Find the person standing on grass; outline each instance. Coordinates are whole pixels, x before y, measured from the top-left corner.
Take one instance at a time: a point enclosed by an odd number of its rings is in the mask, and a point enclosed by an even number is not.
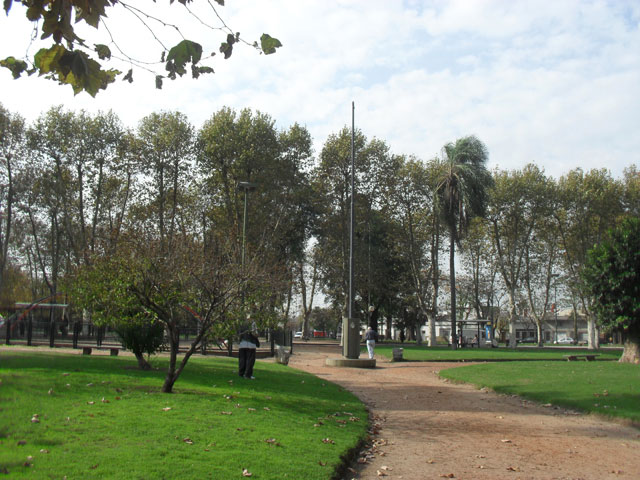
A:
[[[376,341],[378,337],[376,333],[370,325],[366,333],[365,337],[368,353],[370,359],[374,359],[374,350]]]
[[[241,328],[238,359],[239,359],[239,376],[249,379],[256,379],[253,375],[253,370],[256,358],[256,350],[260,345],[260,343],[256,333],[254,334],[255,329],[246,325]]]

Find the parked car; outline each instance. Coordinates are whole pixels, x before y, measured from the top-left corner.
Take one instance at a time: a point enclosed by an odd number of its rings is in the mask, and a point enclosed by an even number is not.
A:
[[[516,343],[537,343],[537,339],[534,337],[525,337],[516,341],[518,342]]]
[[[294,333],[294,338],[299,339],[301,339],[303,336],[303,332],[299,331]]]
[[[561,344],[573,344],[574,342],[574,340],[570,337],[566,337],[558,339],[556,343]]]

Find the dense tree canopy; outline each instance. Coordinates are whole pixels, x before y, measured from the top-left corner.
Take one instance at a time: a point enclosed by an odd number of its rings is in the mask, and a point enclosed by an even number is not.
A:
[[[610,231],[606,239],[589,251],[583,274],[584,281],[588,292],[593,296],[593,310],[597,314],[599,323],[605,328],[622,331],[625,341],[625,352],[619,361],[623,362],[640,363],[640,218],[627,218],[621,225]]]

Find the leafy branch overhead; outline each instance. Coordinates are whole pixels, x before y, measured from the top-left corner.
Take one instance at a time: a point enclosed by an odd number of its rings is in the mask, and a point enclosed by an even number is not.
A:
[[[156,88],[162,88],[164,78],[174,80],[190,71],[192,78],[198,78],[201,74],[214,73],[212,66],[202,65],[200,61],[214,57],[217,52],[212,52],[203,58],[203,47],[201,43],[185,38],[179,25],[171,24],[146,11],[119,0],[3,0],[3,6],[7,16],[16,3],[24,7],[27,20],[36,24],[40,39],[51,44],[39,49],[33,58],[19,58],[12,56],[0,60],[0,66],[9,69],[16,80],[24,74],[31,75],[35,73],[63,84],[71,85],[75,94],[85,91],[94,97],[100,90],[105,89],[120,76],[123,81],[133,82],[134,69],[146,70],[153,74]],[[124,52],[128,44],[138,39],[128,40],[121,44],[112,36],[106,21],[108,17],[107,12],[112,13],[114,8],[132,14],[152,36],[161,47],[160,61],[155,63],[136,59]],[[213,4],[207,2],[220,26],[216,27],[211,26],[189,8],[193,0],[178,0],[191,16],[210,29],[226,35],[218,49],[225,59],[231,58],[235,45],[243,43],[266,55],[272,54],[282,45],[280,41],[265,33],[261,37],[259,42],[250,43],[241,38],[240,33],[232,31],[221,18]],[[83,22],[97,30],[101,23],[111,38],[109,45],[102,43],[92,44],[77,35],[74,25]],[[183,40],[172,47],[166,47],[159,37],[158,28],[166,29],[179,33]],[[129,65],[126,73],[114,68],[107,68],[107,64],[116,60]],[[224,0],[214,0],[220,6],[224,6]]]

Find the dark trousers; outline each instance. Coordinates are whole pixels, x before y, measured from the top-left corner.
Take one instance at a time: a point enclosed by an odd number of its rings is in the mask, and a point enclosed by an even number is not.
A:
[[[239,375],[244,377],[249,378],[253,375],[253,370],[255,362],[256,356],[256,349],[252,348],[239,348]]]

